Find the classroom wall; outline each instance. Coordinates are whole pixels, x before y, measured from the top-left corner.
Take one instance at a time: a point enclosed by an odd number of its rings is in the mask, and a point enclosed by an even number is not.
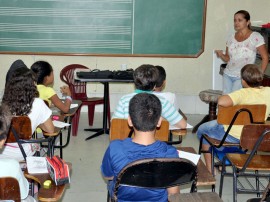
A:
[[[225,42],[228,35],[234,32],[233,27],[233,16],[236,11],[243,9],[250,11],[252,21],[270,22],[270,15],[269,10],[270,4],[270,0],[225,0],[208,0],[207,5],[206,31],[205,34],[205,49],[202,55],[198,58],[160,58],[138,57],[118,57],[84,56],[51,56],[29,55],[10,55],[0,54],[0,66],[2,74],[0,74],[0,93],[2,94],[4,86],[6,72],[13,61],[17,59],[22,59],[29,68],[36,60],[45,60],[52,64],[54,69],[55,79],[54,88],[59,92],[60,85],[63,85],[59,78],[59,72],[65,65],[77,63],[85,65],[91,68],[121,70],[121,64],[127,64],[128,68],[135,68],[142,64],[151,64],[164,66],[167,72],[167,83],[166,90],[176,93],[183,112],[189,114],[205,114],[208,110],[208,105],[204,103],[199,99],[198,95],[201,90],[212,88],[212,71],[213,49],[225,49]],[[122,95],[133,91],[133,84],[110,84],[111,108],[113,111],[118,100]],[[89,96],[102,96],[103,92],[103,88],[102,84],[88,84]],[[101,107],[96,110],[102,111]]]

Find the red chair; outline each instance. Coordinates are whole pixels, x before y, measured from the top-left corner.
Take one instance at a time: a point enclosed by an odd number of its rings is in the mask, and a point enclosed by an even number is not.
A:
[[[91,70],[87,67],[79,64],[72,64],[63,68],[60,73],[60,79],[68,85],[71,91],[72,97],[73,99],[82,101],[82,105],[81,106],[77,111],[72,120],[72,135],[76,137],[78,129],[80,114],[81,108],[84,104],[88,106],[88,117],[89,125],[92,126],[93,124],[94,117],[95,105],[100,104],[104,104],[104,100],[103,97],[90,97],[92,98],[87,97],[86,84],[86,82],[78,82],[74,81],[74,71],[77,69],[87,69]],[[108,121],[110,124],[110,104],[108,104]]]

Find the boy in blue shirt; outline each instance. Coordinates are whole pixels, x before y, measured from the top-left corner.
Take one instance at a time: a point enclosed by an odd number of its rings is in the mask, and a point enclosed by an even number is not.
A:
[[[149,158],[177,158],[178,156],[177,150],[173,147],[165,143],[155,139],[155,135],[156,127],[159,127],[161,123],[161,102],[155,95],[147,93],[138,93],[130,101],[129,110],[128,124],[134,128],[134,138],[128,138],[124,140],[113,140],[110,144],[104,155],[101,167],[102,174],[106,179],[110,180],[108,188],[111,196],[113,193],[114,187],[117,176],[123,167],[132,162],[137,160]],[[168,195],[179,193],[179,186],[173,187],[166,189],[152,189],[140,188],[124,186],[120,186],[118,193],[118,202],[137,201],[156,201],[163,202],[168,201]]]

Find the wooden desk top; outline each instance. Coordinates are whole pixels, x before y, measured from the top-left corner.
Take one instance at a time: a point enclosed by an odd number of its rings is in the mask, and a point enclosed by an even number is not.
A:
[[[65,117],[69,117],[74,115],[80,106],[81,106],[82,102],[81,100],[74,100],[73,99],[72,104],[78,104],[78,106],[73,108],[70,108],[68,113],[63,113],[56,107],[50,107],[51,111],[52,109],[53,115],[63,115]]]
[[[204,163],[201,159],[200,159],[197,166],[197,186],[211,185],[215,185],[216,181],[216,180],[213,175],[209,172]],[[195,149],[192,147],[177,147],[178,150],[180,150],[192,153],[196,153]]]
[[[49,174],[50,173],[36,174],[29,174],[27,168],[24,172],[25,177],[28,179],[33,180],[38,183],[39,183],[40,187],[39,191],[38,192],[38,200],[41,201],[59,201],[61,198],[65,190],[66,184],[62,185],[56,186],[55,182],[52,180]],[[52,182],[51,186],[48,190],[43,187],[43,183],[47,180],[51,180]],[[71,163],[67,163],[69,167],[69,170],[71,170],[72,165]]]
[[[187,129],[178,129],[176,130],[170,130],[173,135],[179,136],[183,136],[187,134]]]
[[[62,128],[54,127],[54,132],[53,133],[49,133],[45,131],[43,131],[43,135],[45,136],[52,137],[58,136]],[[64,121],[65,116],[63,115],[56,115],[59,116],[59,120],[57,121]]]

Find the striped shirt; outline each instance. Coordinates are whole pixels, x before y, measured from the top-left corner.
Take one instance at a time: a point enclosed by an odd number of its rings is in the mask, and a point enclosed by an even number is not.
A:
[[[161,103],[162,107],[162,109],[161,116],[165,119],[171,124],[169,125],[174,125],[180,121],[183,117],[179,114],[175,107],[167,100],[164,97],[156,95],[159,99]],[[135,90],[135,92],[130,94],[124,95],[119,101],[117,106],[115,110],[112,118],[123,118],[127,119],[129,115],[129,103],[132,97],[137,94],[141,92],[148,93],[152,93],[151,91],[147,91]]]

